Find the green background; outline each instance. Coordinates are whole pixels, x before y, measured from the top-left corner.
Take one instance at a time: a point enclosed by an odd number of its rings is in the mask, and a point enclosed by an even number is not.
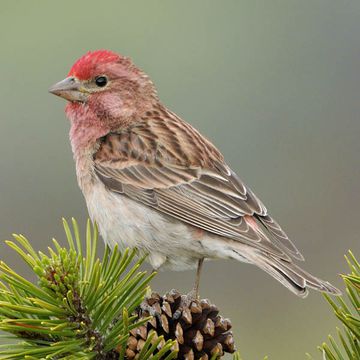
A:
[[[108,48],[129,56],[151,76],[158,88],[160,97],[167,106],[195,126],[222,150],[229,164],[253,188],[303,252],[307,260],[306,269],[342,287],[338,274],[346,270],[343,254],[350,248],[360,257],[359,233],[360,125],[360,1],[254,1],[208,1],[202,0],[116,1],[0,1],[0,135],[0,239],[7,239],[12,232],[24,233],[32,240],[36,248],[45,250],[52,235],[63,241],[60,218],[74,216],[83,224],[87,214],[82,195],[77,186],[68,135],[69,124],[63,113],[65,102],[47,93],[48,86],[65,77],[73,62],[86,51],[101,48]],[[316,348],[337,323],[321,295],[313,291],[306,300],[298,299],[274,280],[254,267],[233,262],[206,263],[200,292],[217,304],[225,315],[232,319],[238,345],[245,360],[261,359],[267,353],[272,360],[304,359],[306,350],[320,358]],[[193,272],[159,273],[152,287],[162,293],[174,287],[184,291],[189,291],[194,276]],[[13,253],[1,244],[1,258],[18,268],[22,265]]]

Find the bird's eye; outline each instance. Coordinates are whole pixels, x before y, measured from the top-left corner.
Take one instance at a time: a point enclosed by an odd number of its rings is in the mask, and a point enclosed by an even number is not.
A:
[[[95,78],[95,82],[98,87],[103,87],[107,84],[108,80],[105,76],[99,76]]]

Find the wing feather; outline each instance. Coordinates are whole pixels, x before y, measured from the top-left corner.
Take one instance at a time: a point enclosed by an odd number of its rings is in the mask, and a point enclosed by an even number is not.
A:
[[[170,114],[168,119],[148,119],[124,130],[110,133],[99,141],[99,147],[94,156],[95,172],[100,180],[112,191],[126,196],[171,217],[208,232],[248,244],[271,254],[284,260],[291,261],[291,257],[302,259],[301,255],[280,227],[268,214],[264,205],[225,163],[222,156],[216,148],[187,123],[185,127],[179,119]]]

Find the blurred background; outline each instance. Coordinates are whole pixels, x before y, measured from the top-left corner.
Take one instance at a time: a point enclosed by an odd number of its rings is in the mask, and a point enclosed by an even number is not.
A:
[[[13,232],[26,234],[37,249],[45,250],[52,236],[64,241],[60,218],[75,216],[83,225],[87,217],[85,203],[77,184],[68,136],[69,124],[63,113],[64,101],[47,93],[48,86],[65,77],[73,62],[86,51],[101,48],[108,48],[129,56],[151,76],[158,88],[160,98],[172,110],[195,126],[221,149],[230,165],[256,192],[306,256],[306,269],[342,288],[338,274],[347,271],[343,255],[350,248],[360,257],[359,211],[360,95],[360,1],[266,1],[240,0],[215,1],[205,0],[159,1],[10,1],[2,0],[0,7],[0,71],[2,82],[0,89],[0,239],[8,239]],[[249,265],[223,261],[207,263],[203,274],[201,293],[219,306],[224,314],[232,319],[238,347],[245,360],[261,359],[266,353],[273,359],[304,359],[307,351],[319,358],[316,347],[338,323],[320,293],[312,292],[306,300],[298,299],[266,274]],[[162,272],[151,285],[161,293],[173,288],[188,292],[193,280],[193,272]],[[26,270],[14,253],[1,243],[1,257],[18,269]]]

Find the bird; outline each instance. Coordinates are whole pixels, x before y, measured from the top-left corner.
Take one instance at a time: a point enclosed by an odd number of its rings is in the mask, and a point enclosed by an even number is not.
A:
[[[110,247],[135,248],[142,254],[147,254],[147,260],[154,270],[177,270],[196,269],[196,277],[191,296],[198,297],[201,271],[205,259],[230,259],[255,265],[270,275],[296,295],[306,297],[309,288],[335,295],[342,294],[337,288],[303,270],[298,264],[305,258],[270,214],[262,202],[228,165],[220,151],[196,129],[162,104],[153,83],[147,74],[135,65],[130,58],[109,50],[88,51],[74,63],[65,79],[53,85],[48,91],[68,101],[64,112],[70,121],[70,140],[76,167],[77,180],[86,202],[90,218],[97,223],[101,236]]]

